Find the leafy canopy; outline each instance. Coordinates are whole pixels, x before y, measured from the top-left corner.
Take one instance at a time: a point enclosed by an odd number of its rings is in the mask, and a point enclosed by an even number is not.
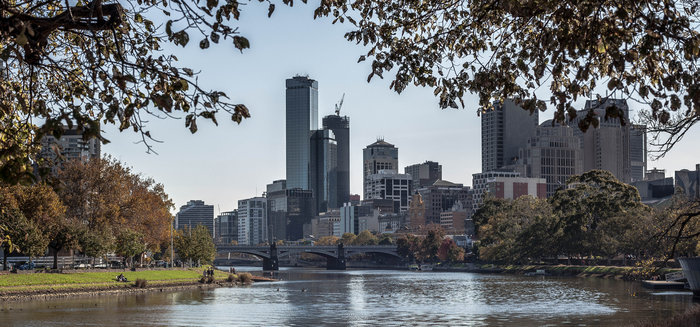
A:
[[[464,106],[463,97],[468,93],[478,94],[481,111],[491,109],[495,101],[514,99],[529,111],[544,110],[549,106],[555,109],[555,121],[564,122],[577,116],[572,103],[581,98],[591,98],[602,86],[620,98],[631,98],[649,106],[648,117],[656,132],[668,132],[668,137],[657,140],[657,144],[668,149],[694,124],[700,120],[700,71],[697,66],[700,55],[700,2],[680,0],[596,1],[506,0],[441,1],[322,0],[314,16],[332,16],[337,22],[349,22],[353,29],[345,35],[346,39],[370,48],[358,61],[370,60],[372,69],[367,81],[376,76],[394,75],[390,88],[400,93],[410,84],[433,88],[442,108]],[[581,122],[579,127],[584,130],[598,121],[592,109]],[[605,118],[624,118],[619,108],[611,107],[606,110]]]

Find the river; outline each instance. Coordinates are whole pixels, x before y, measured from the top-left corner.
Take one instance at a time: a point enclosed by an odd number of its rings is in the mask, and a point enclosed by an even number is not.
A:
[[[396,326],[419,325],[462,326],[625,326],[644,319],[662,320],[693,305],[691,293],[678,291],[653,291],[642,288],[638,283],[593,278],[533,277],[507,275],[435,272],[417,272],[386,270],[363,270],[329,271],[318,269],[284,268],[275,275],[282,281],[270,283],[257,283],[251,286],[130,295],[120,295],[28,302],[0,303],[0,326],[44,327],[49,326],[314,326]]]

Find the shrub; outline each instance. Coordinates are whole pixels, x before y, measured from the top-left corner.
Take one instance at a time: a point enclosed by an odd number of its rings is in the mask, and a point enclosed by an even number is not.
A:
[[[226,280],[227,282],[232,283],[236,281],[236,276],[232,274],[229,274]]]
[[[240,273],[238,276],[238,281],[244,284],[248,284],[252,283],[252,275],[249,273]]]
[[[135,287],[140,288],[145,288],[147,285],[147,280],[143,279],[137,279],[135,282]]]

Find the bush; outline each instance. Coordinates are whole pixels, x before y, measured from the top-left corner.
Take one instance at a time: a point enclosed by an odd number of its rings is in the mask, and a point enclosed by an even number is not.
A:
[[[228,283],[232,283],[236,281],[236,276],[232,274],[229,274],[226,280]]]
[[[137,279],[135,282],[134,286],[138,288],[145,288],[147,285],[147,280],[143,279]]]
[[[252,283],[252,275],[249,273],[240,273],[238,276],[238,281],[244,284],[248,284]]]

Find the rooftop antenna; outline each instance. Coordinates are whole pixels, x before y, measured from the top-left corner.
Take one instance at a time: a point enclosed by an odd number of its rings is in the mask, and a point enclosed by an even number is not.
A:
[[[343,93],[343,94],[340,101],[335,106],[335,112],[338,117],[340,115],[340,111],[343,104],[344,100],[345,93]]]

